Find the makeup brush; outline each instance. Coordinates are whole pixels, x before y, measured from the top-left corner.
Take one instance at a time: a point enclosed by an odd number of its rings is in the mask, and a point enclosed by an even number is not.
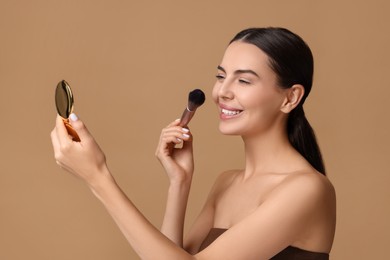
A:
[[[205,99],[205,95],[202,90],[198,89],[195,89],[189,93],[188,102],[188,104],[182,115],[180,122],[180,126],[187,126],[191,119],[195,113],[196,109],[204,103]]]

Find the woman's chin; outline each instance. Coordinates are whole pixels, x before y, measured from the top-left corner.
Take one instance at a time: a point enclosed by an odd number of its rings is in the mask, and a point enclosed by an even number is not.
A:
[[[229,127],[225,125],[222,124],[224,123],[220,123],[219,128],[220,133],[224,135],[239,135],[241,134],[239,130],[238,132],[238,129],[235,129],[231,127]]]

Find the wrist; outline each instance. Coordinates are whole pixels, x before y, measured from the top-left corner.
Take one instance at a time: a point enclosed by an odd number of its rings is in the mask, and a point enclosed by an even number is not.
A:
[[[183,185],[191,183],[193,174],[193,171],[187,171],[179,167],[175,169],[165,169],[168,176],[169,182],[172,185]]]
[[[174,196],[176,196],[174,195],[184,198],[188,196],[191,186],[191,178],[188,179],[176,180],[175,181],[171,180],[169,186],[168,190],[168,194],[170,194]]]
[[[169,187],[172,188],[177,188],[182,187],[182,188],[191,186],[192,181],[192,175],[186,175],[184,174],[179,177],[173,178],[169,180]]]
[[[109,170],[107,166],[105,165],[105,166],[100,168],[96,174],[94,174],[94,177],[88,180],[87,184],[97,197],[99,193],[103,192],[107,185],[114,183],[115,183],[115,181]]]

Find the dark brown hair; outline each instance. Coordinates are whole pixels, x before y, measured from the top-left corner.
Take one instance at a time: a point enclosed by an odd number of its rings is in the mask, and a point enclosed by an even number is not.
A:
[[[299,84],[303,86],[305,90],[304,96],[297,107],[289,113],[287,125],[287,130],[289,141],[293,146],[316,170],[325,175],[325,168],[320,150],[316,140],[315,134],[306,117],[303,108],[303,104],[311,90],[313,78],[314,63],[312,54],[310,49],[301,37],[284,28],[279,28],[269,27],[267,28],[251,28],[241,31],[234,37],[230,43],[237,41],[241,41],[252,44],[256,46],[266,53],[269,59],[270,66],[276,74],[278,78],[278,85],[283,88],[290,88],[295,84]]]

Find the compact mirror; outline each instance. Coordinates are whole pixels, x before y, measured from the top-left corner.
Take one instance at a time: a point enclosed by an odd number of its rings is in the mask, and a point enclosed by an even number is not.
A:
[[[73,96],[72,91],[68,83],[64,80],[61,80],[57,85],[55,95],[55,100],[57,111],[60,116],[65,119],[67,119],[71,113],[73,108]]]
[[[61,80],[57,85],[55,93],[55,101],[57,112],[62,118],[64,122],[66,128],[69,134],[75,142],[76,141],[80,141],[80,140],[76,132],[72,127],[69,122],[68,116],[72,113],[74,100],[72,91],[68,83],[64,80]]]

